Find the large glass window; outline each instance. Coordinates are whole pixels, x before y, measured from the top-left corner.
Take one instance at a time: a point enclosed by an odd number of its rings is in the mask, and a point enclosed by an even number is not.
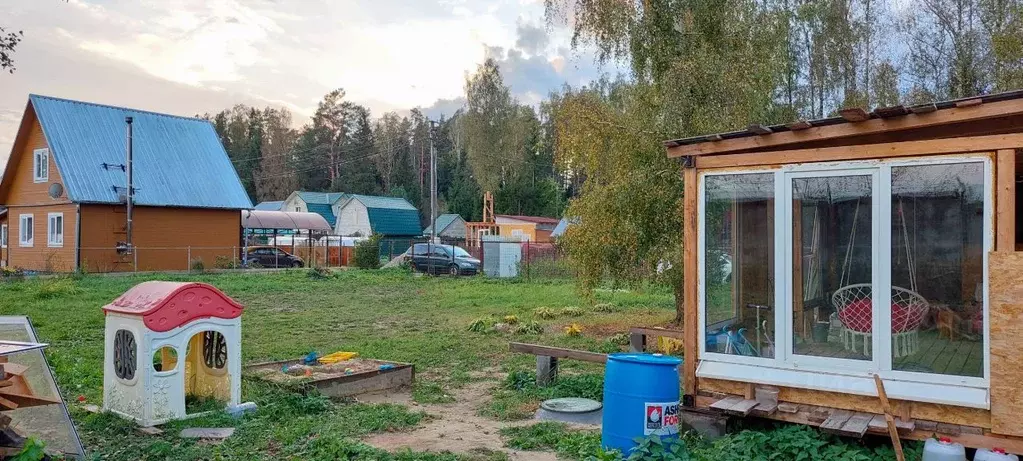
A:
[[[792,321],[791,333],[793,353],[799,355],[861,360],[872,360],[873,306],[871,292],[872,282],[873,230],[872,175],[857,175],[799,177],[791,179],[792,211]]]
[[[774,257],[774,173],[756,174],[713,175],[705,177],[704,236],[704,295],[706,339],[706,351],[757,357],[775,358]]]
[[[984,313],[983,304],[984,226],[984,164],[977,162],[893,167],[891,174],[891,215],[892,365],[893,370],[975,377],[984,377]]]

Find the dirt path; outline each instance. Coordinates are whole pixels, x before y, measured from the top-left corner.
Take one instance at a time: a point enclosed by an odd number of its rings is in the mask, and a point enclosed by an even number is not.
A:
[[[369,394],[358,397],[361,402],[372,403],[395,403],[409,406],[415,409],[421,409],[433,417],[425,424],[411,431],[374,434],[363,440],[368,444],[391,452],[406,448],[418,451],[448,451],[461,454],[483,453],[497,451],[507,453],[511,460],[553,461],[557,459],[554,453],[511,450],[504,447],[499,432],[501,428],[534,424],[533,420],[513,422],[499,422],[477,415],[477,409],[490,398],[492,389],[496,384],[492,381],[470,383],[453,391],[454,403],[421,405],[414,404],[409,394]]]

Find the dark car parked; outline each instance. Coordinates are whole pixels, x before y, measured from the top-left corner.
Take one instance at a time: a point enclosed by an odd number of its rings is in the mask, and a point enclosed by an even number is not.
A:
[[[266,246],[259,246],[257,247],[249,247],[247,251],[247,257],[246,261],[249,263],[258,263],[261,267],[270,268],[299,268],[304,266],[304,262],[301,258],[274,247]]]
[[[474,275],[480,271],[480,260],[473,257],[463,248],[451,245],[431,244],[422,243],[412,245],[410,261],[414,269],[422,272],[436,274],[446,273],[452,275]]]

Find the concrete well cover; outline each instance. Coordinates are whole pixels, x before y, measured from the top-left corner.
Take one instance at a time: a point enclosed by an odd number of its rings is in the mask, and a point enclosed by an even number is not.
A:
[[[563,413],[587,413],[596,411],[602,409],[602,403],[591,399],[581,398],[558,398],[544,401],[541,404],[541,408],[548,411]]]

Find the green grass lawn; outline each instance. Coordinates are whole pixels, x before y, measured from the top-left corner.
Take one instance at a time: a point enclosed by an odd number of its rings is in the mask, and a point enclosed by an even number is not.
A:
[[[508,341],[515,340],[599,351],[615,349],[606,339],[635,325],[663,325],[674,317],[671,290],[656,288],[637,291],[597,291],[597,302],[617,305],[616,312],[597,312],[587,307],[572,282],[502,281],[479,278],[417,277],[399,270],[391,271],[344,271],[325,279],[310,277],[307,270],[272,274],[158,275],[131,277],[88,276],[79,278],[0,283],[0,315],[29,315],[42,341],[50,344],[47,354],[65,398],[70,402],[82,394],[89,403],[101,404],[104,318],[101,307],[137,283],[152,279],[202,281],[218,287],[244,305],[242,355],[245,363],[298,357],[312,350],[327,353],[340,350],[357,351],[364,357],[415,363],[417,376],[414,398],[422,403],[443,402],[448,391],[487,373],[528,371],[534,367],[534,357],[508,353]],[[249,379],[243,381],[243,401],[256,401],[259,411],[238,421],[223,414],[168,424],[161,436],[140,435],[131,424],[115,416],[90,414],[71,404],[71,411],[88,452],[94,459],[125,460],[148,459],[341,459],[355,457],[383,460],[389,456],[357,442],[366,433],[407,429],[430,417],[412,407],[331,402],[316,396],[304,396]],[[514,314],[522,321],[533,320],[533,309],[547,306],[558,312],[573,305],[584,308],[582,316],[535,319],[545,327],[544,334],[472,333],[466,328],[479,317],[495,320]],[[498,420],[524,417],[543,393],[502,389],[481,413]],[[236,434],[219,445],[197,443],[176,437],[182,427],[237,426]],[[565,374],[600,372],[594,365],[564,360]],[[583,326],[583,336],[569,338],[561,329],[571,322]],[[396,454],[397,459],[424,459],[424,454]],[[439,454],[436,459],[460,459],[452,454]]]

